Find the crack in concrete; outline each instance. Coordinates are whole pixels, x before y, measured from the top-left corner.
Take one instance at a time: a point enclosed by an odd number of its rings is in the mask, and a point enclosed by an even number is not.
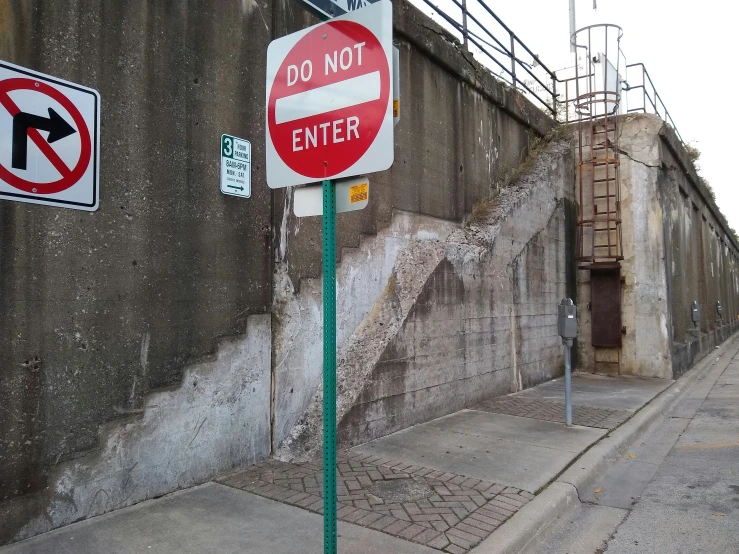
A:
[[[617,151],[621,154],[625,155],[628,158],[633,162],[638,163],[646,167],[659,169],[662,165],[652,165],[645,162],[637,159],[630,154],[626,151],[618,147]]]
[[[455,41],[451,40],[449,36],[444,32],[419,22],[418,25],[436,34],[451,45],[455,46],[459,45]]]
[[[459,43],[454,40],[443,32],[424,24],[419,22],[418,25],[432,32],[442,38],[446,42],[455,48],[461,56],[464,61],[469,65],[477,77],[478,69],[472,61],[468,59],[465,51],[461,48]]]

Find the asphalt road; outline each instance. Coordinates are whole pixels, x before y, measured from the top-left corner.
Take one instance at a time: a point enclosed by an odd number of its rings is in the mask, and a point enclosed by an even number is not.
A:
[[[631,449],[601,478],[586,489],[578,490],[580,501],[573,510],[563,514],[547,533],[546,538],[528,550],[526,554],[686,554],[739,554],[739,340],[735,339],[724,354],[678,399]]]
[[[607,554],[658,553],[687,554],[701,553],[734,554],[739,553],[739,356],[735,356],[715,385],[675,445],[666,457],[606,549]]]

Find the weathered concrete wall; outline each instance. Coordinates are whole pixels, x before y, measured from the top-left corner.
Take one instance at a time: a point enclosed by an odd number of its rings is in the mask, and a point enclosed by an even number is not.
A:
[[[283,270],[275,277],[275,302],[273,312],[276,323],[273,344],[275,363],[275,439],[280,443],[290,432],[311,401],[322,378],[323,345],[322,282],[321,278],[303,280],[299,291],[295,291],[287,274]],[[407,212],[396,212],[390,225],[374,236],[363,237],[357,249],[344,249],[341,262],[337,269],[337,344],[343,344],[370,313],[374,304],[388,284],[399,253],[407,249],[411,241],[432,242],[444,241],[459,225],[452,222],[421,216]]]
[[[661,164],[659,138],[659,131],[663,123],[659,118],[635,117],[620,119],[620,181],[623,251],[622,271],[622,323],[626,330],[620,355],[619,369],[622,374],[667,378],[673,376],[670,368],[669,311],[667,292],[667,278],[664,271],[665,243],[663,224],[663,210],[658,182]],[[581,335],[578,341],[581,369],[588,371],[597,370],[590,338],[591,319],[587,305],[591,301],[590,272],[580,270],[579,309]]]
[[[460,222],[476,202],[491,195],[497,182],[525,158],[529,142],[533,136],[542,136],[552,128],[553,122],[516,92],[495,79],[438,26],[405,2],[394,3],[395,41],[400,50],[401,120],[396,129],[395,165],[388,171],[371,176],[370,204],[364,211],[338,215],[338,249],[359,247],[361,236],[376,234],[391,223],[392,214],[397,210],[425,215],[441,220]],[[319,385],[321,372],[320,330],[305,319],[307,313],[320,317],[320,284],[311,280],[320,277],[321,249],[319,218],[297,219],[292,213],[292,191],[287,189],[275,193],[275,228],[278,232],[276,277],[275,380],[274,446],[278,446],[288,435],[307,408]],[[397,243],[386,259],[380,252],[364,261],[361,269],[354,270],[359,288],[339,276],[339,303],[344,291],[362,290],[360,297],[352,296],[352,313],[340,309],[339,345],[358,327],[385,286],[397,248]],[[443,238],[447,225],[430,223],[409,234],[403,222],[387,235],[421,240]],[[305,325],[301,336],[294,336],[295,317],[286,313],[298,314]],[[371,281],[365,267],[384,268]],[[310,282],[310,290],[300,294],[305,282]],[[310,337],[310,347],[299,340],[304,336]],[[372,248],[385,248],[380,240]]]
[[[665,378],[677,377],[738,328],[737,245],[725,220],[699,179],[683,147],[671,129],[657,116],[639,115],[620,118],[620,179],[623,249],[622,274],[622,322],[626,329],[620,354],[619,371],[623,374]],[[586,307],[591,298],[589,271],[578,271],[581,335],[578,342],[580,369],[594,371],[594,353],[590,341],[590,314]],[[695,329],[690,318],[690,304],[698,299],[702,310],[700,331]],[[716,302],[719,298],[724,306],[724,320],[717,319]]]
[[[0,541],[11,539],[24,524],[22,519],[46,515],[54,525],[144,498],[144,488],[156,495],[201,480],[226,466],[269,455],[269,428],[253,413],[238,402],[230,415],[245,424],[250,436],[238,447],[223,411],[204,397],[194,402],[203,406],[209,438],[188,463],[159,436],[176,437],[194,423],[180,411],[150,424],[148,411],[136,436],[121,442],[120,460],[130,468],[142,457],[123,496],[102,482],[95,491],[87,481],[108,472],[105,455],[84,471],[59,474],[59,469],[99,444],[99,426],[147,408],[146,392],[180,384],[185,366],[215,351],[218,337],[244,335],[249,315],[268,312],[271,304],[271,194],[263,181],[264,57],[273,7],[251,2],[192,1],[0,0],[0,58],[98,89],[102,97],[101,124],[100,210],[90,213],[3,201],[0,205],[0,341]],[[220,133],[254,138],[254,192],[248,201],[218,193]],[[269,409],[270,391],[259,383],[247,404],[256,410]],[[53,498],[74,488],[76,507],[62,510]],[[145,478],[139,469],[171,458],[174,464]],[[227,436],[232,450],[217,450]],[[198,456],[212,457],[211,466],[197,461]],[[237,340],[254,347],[247,336]]]
[[[675,134],[666,124],[659,131],[662,166],[659,183],[664,215],[665,242],[669,245],[665,258],[665,272],[667,276],[671,318],[671,338],[672,368],[674,376],[678,376],[691,367],[705,355],[739,329],[739,246],[724,217],[706,188],[700,181],[688,156]],[[700,303],[701,319],[697,329],[691,320],[690,307],[694,299]],[[719,316],[716,305],[719,300],[723,308],[723,315]]]
[[[540,156],[532,170],[509,188],[504,188],[486,216],[443,236],[418,233],[396,256],[393,269],[367,317],[343,343],[338,352],[339,397],[338,402],[340,444],[356,444],[452,412],[488,397],[522,389],[562,373],[561,340],[556,333],[556,305],[563,296],[574,294],[574,273],[568,244],[572,244],[574,231],[573,222],[574,164],[569,143],[557,143]],[[317,382],[318,392],[279,450],[282,457],[303,457],[315,454],[320,445],[321,391]],[[380,250],[373,263],[380,266],[387,260]],[[354,256],[343,259],[342,265],[355,263]]]
[[[260,459],[285,438],[310,405],[320,383],[320,227],[317,219],[299,221],[291,214],[292,190],[269,191],[263,178],[265,57],[268,41],[316,22],[292,0],[166,0],[129,0],[111,3],[100,0],[0,0],[0,58],[98,89],[102,97],[101,202],[98,212],[86,213],[7,202],[0,203],[0,331],[5,346],[0,353],[0,543],[200,482],[230,466]],[[497,81],[430,20],[402,1],[394,2],[396,43],[401,48],[402,120],[396,131],[396,161],[392,170],[373,176],[369,208],[339,217],[339,237],[347,262],[339,270],[341,338],[349,345],[397,274],[398,257],[412,257],[416,244],[441,244],[457,231],[474,203],[491,195],[499,178],[525,158],[531,136],[544,136],[554,123],[515,91]],[[253,151],[252,197],[248,200],[224,196],[218,190],[220,136],[223,132],[251,139]],[[409,310],[437,264],[428,264],[403,296]],[[519,385],[552,373],[546,362],[539,374],[523,372]],[[523,254],[513,265],[522,276],[530,264]],[[265,374],[264,357],[272,345],[270,376]],[[204,362],[224,337],[215,361]],[[271,332],[261,317],[273,311]]]
[[[193,364],[185,368],[180,386],[159,390],[146,396],[141,414],[112,422],[100,429],[99,447],[79,458],[55,464],[49,481],[54,485],[37,495],[10,500],[7,512],[3,514],[3,527],[17,529],[14,539],[19,540],[67,524],[165,494],[176,488],[184,488],[202,483],[217,474],[262,460],[271,454],[269,404],[271,381],[270,314],[249,316],[246,336],[221,340],[212,359]]]
[[[546,135],[555,123],[516,91],[496,79],[441,28],[406,2],[394,2],[394,42],[400,52],[401,119],[395,130],[395,163],[389,171],[373,175],[370,192],[372,199],[364,211],[338,215],[338,247],[357,247],[362,234],[375,234],[389,223],[394,209],[460,222],[478,200],[488,197],[502,174],[517,166],[524,159],[531,137]],[[292,214],[292,189],[275,191],[275,228],[279,230],[278,261],[285,262],[287,274],[297,290],[302,279],[320,277],[321,263],[320,218],[299,219]],[[299,27],[295,24],[286,25],[279,16],[275,23],[287,32]]]

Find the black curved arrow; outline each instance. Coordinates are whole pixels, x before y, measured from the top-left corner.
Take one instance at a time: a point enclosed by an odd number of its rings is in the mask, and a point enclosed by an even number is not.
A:
[[[29,128],[34,128],[40,130],[50,132],[46,141],[50,144],[73,134],[77,131],[70,125],[56,112],[52,108],[48,108],[49,118],[23,112],[17,113],[13,118],[13,135],[12,158],[12,167],[16,169],[26,170],[27,166],[27,133]]]

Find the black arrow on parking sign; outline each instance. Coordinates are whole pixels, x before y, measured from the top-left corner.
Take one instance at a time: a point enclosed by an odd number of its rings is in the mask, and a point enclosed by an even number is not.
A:
[[[33,128],[43,131],[49,131],[47,142],[50,144],[73,134],[77,131],[56,112],[52,108],[48,108],[49,118],[23,112],[17,113],[13,118],[12,168],[26,170],[27,166],[27,134],[29,128]]]

